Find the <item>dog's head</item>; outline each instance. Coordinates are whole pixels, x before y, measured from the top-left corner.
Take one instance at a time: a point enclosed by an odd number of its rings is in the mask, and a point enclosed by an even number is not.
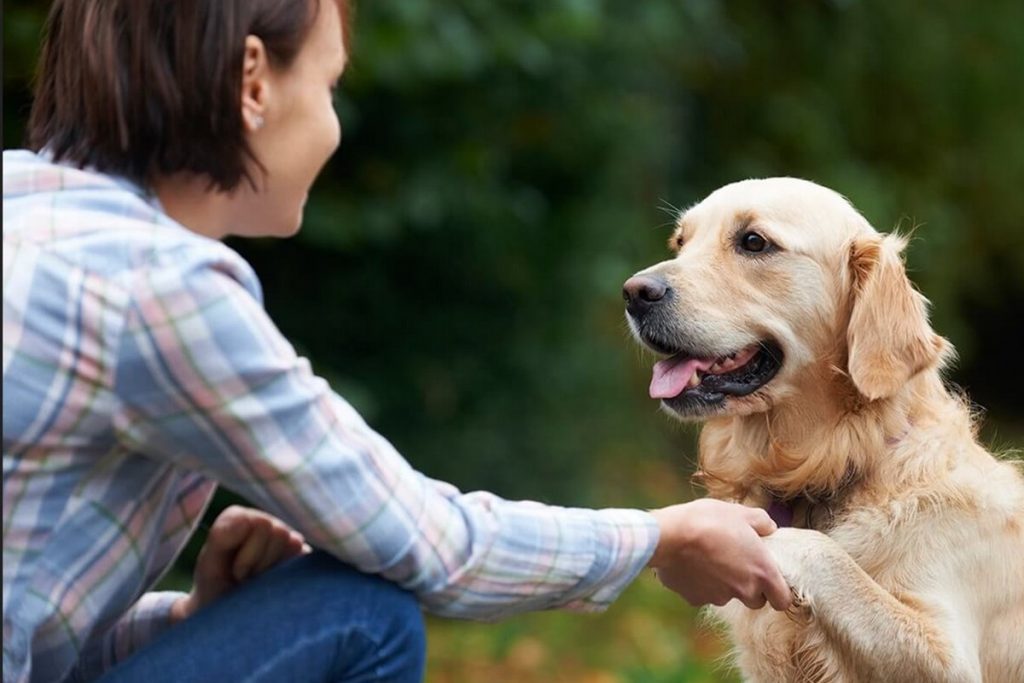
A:
[[[907,279],[900,254],[906,241],[895,235],[881,236],[841,195],[811,182],[789,178],[740,181],[719,189],[681,215],[669,244],[674,256],[631,277],[624,285],[628,322],[636,337],[646,346],[665,357],[654,366],[650,395],[683,419],[764,412],[801,393],[808,382],[841,381],[862,401],[882,400],[898,391],[914,375],[941,362],[949,346],[928,325],[926,302]]]

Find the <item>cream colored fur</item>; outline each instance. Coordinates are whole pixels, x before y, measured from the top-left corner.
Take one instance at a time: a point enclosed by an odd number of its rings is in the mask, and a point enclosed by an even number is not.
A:
[[[839,194],[803,180],[781,178],[745,181],[722,188],[684,214],[670,243],[678,255],[643,272],[666,280],[674,291],[672,317],[681,332],[723,355],[762,339],[774,339],[784,351],[784,366],[772,381],[750,396],[728,400],[724,408],[708,416],[701,437],[701,476],[712,496],[766,507],[771,497],[796,499],[798,527],[808,518],[811,528],[784,528],[765,540],[800,601],[789,613],[747,609],[736,600],[717,611],[735,642],[736,660],[746,680],[758,682],[1024,682],[1024,480],[1016,463],[998,460],[979,445],[969,404],[945,387],[939,373],[952,350],[928,325],[925,301],[906,278],[900,254],[906,242],[898,236],[878,234]],[[736,250],[736,234],[753,229],[777,245],[777,250],[756,258]]]

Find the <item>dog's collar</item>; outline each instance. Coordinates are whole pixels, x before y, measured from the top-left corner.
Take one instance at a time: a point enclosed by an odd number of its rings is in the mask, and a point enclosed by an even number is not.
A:
[[[789,527],[793,526],[794,512],[792,504],[784,502],[780,499],[773,498],[766,509],[770,517],[776,524],[780,528]]]
[[[815,494],[805,493],[785,498],[773,492],[770,488],[766,489],[768,496],[768,503],[765,510],[778,527],[792,527],[797,517],[798,508],[802,508],[803,515],[803,528],[825,530],[831,527],[835,520],[836,505],[842,501],[856,477],[852,471],[848,471],[840,487],[823,498]],[[908,418],[906,426],[901,432],[885,437],[885,447],[892,449],[901,444],[910,433],[914,425],[914,420]],[[824,516],[818,516],[823,512]]]
[[[779,528],[793,527],[799,511],[801,514],[802,528],[813,529],[824,531],[828,529],[833,525],[835,518],[835,508],[837,495],[824,500],[806,495],[793,498],[785,499],[772,495],[766,508],[768,514]]]

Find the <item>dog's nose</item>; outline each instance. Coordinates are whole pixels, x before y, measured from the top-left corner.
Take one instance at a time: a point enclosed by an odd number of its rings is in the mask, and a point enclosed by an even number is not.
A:
[[[633,315],[639,315],[644,313],[654,304],[663,299],[668,291],[668,286],[664,281],[651,276],[639,275],[629,278],[623,285],[623,297],[627,304],[627,311]]]

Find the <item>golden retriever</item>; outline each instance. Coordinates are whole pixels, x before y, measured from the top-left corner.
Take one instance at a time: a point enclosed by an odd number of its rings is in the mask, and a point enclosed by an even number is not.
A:
[[[939,372],[952,354],[950,345],[928,326],[926,302],[907,279],[901,256],[906,239],[878,233],[840,194],[805,180],[779,178],[743,181],[723,187],[681,215],[669,245],[676,255],[631,277],[624,287],[629,324],[639,341],[666,357],[656,364],[649,393],[679,418],[707,420],[700,439],[700,477],[712,496],[766,508],[783,528],[764,539],[799,600],[788,613],[748,609],[735,600],[716,611],[732,633],[739,667],[747,680],[761,682],[1024,682],[1024,479],[1015,463],[997,460],[979,444],[969,404],[945,387]]]

